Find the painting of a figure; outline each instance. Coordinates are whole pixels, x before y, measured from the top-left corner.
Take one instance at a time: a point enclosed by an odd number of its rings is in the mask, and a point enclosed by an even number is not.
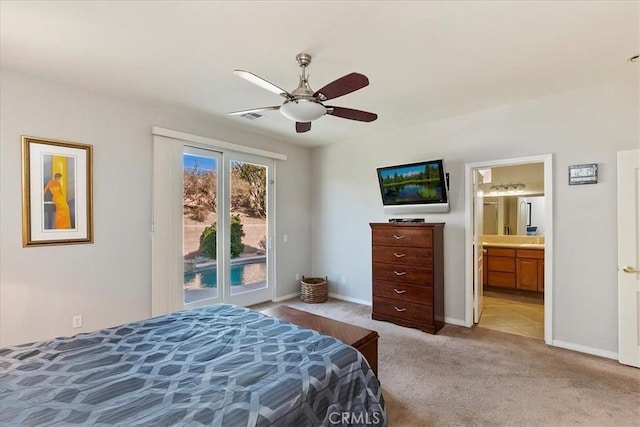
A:
[[[43,176],[47,182],[44,186],[43,194],[44,198],[44,212],[43,217],[45,230],[73,229],[75,224],[74,211],[74,198],[75,190],[74,186],[75,178],[75,159],[72,157],[44,154],[43,157]]]
[[[22,136],[23,165],[23,246],[93,243],[92,174],[92,145],[26,136]]]

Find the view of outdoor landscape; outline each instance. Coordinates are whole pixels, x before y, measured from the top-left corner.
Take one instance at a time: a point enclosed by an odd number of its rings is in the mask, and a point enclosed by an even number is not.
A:
[[[219,194],[217,186],[218,159],[184,154],[183,159],[184,174],[183,207],[184,240],[183,249],[185,272],[184,279],[185,303],[217,297],[219,291],[217,265],[218,256],[217,237]],[[231,268],[230,277],[232,294],[266,286],[267,271],[266,264],[267,209],[266,198],[266,167],[244,162],[232,161],[230,165],[230,246]]]

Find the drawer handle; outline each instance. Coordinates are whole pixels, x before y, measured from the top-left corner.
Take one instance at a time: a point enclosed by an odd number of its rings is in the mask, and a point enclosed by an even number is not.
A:
[[[404,253],[394,253],[395,257],[397,258],[401,258],[406,256],[406,254]]]
[[[394,233],[394,238],[397,240],[403,239],[406,236],[402,235],[395,235]]]
[[[402,276],[408,274],[405,271],[401,272],[399,272],[394,270],[395,275],[398,276]]]
[[[394,306],[395,310],[398,312],[402,312],[406,311],[406,308],[399,308],[396,306]]]
[[[399,290],[395,288],[394,289],[395,293],[399,294],[403,294],[407,292],[406,290]]]

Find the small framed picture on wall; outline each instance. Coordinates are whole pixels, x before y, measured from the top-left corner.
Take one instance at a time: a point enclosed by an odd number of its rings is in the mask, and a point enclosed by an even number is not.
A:
[[[23,247],[36,246],[93,243],[92,174],[92,146],[90,145],[26,136],[22,136],[22,173]]]
[[[595,162],[594,164],[589,164],[573,165],[569,166],[569,185],[596,184],[598,181],[597,170],[598,172],[598,166]]]

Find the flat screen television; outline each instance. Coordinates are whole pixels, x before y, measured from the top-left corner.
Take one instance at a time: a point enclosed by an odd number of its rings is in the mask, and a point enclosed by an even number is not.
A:
[[[385,213],[415,213],[448,212],[449,208],[447,175],[444,169],[444,159],[438,159],[408,164],[376,168],[381,195]]]

